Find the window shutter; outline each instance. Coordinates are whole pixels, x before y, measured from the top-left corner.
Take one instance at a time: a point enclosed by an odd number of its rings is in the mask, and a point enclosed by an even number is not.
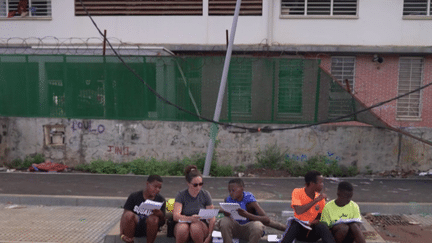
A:
[[[357,0],[334,0],[333,7],[333,15],[357,15]]]
[[[329,0],[308,0],[307,3],[307,15],[330,15],[331,11],[331,1]]]
[[[423,58],[401,58],[399,64],[399,72],[398,91],[398,95],[404,94],[420,87],[422,83],[423,71]],[[420,107],[421,95],[420,91],[419,91],[403,97],[397,100],[397,117],[401,118],[406,117],[420,117]]]
[[[29,2],[29,8],[31,12],[31,16],[51,16],[51,0],[32,0],[30,1]]]
[[[403,15],[427,15],[428,10],[427,12],[428,7],[427,4],[428,0],[406,0],[404,1],[403,10]]]
[[[305,0],[282,0],[281,3],[281,14],[284,15],[304,15],[305,11]]]
[[[28,14],[27,16],[32,17],[49,17],[52,15],[51,12],[51,0],[28,0],[27,9],[25,10],[29,13]],[[18,5],[20,1],[21,0],[0,0],[0,17],[7,17],[9,12],[13,11],[17,11]]]
[[[126,1],[112,0],[82,0],[89,13],[94,16],[106,16],[143,15],[202,15],[203,11],[203,4],[202,0],[182,0],[178,1],[174,0],[143,0],[139,1],[133,0]],[[79,0],[75,0],[75,16],[84,16],[86,13]]]
[[[0,0],[0,17],[6,17],[8,12],[7,7],[8,9],[6,2],[8,0]]]
[[[236,0],[209,0],[209,15],[233,15],[235,10],[236,2]],[[242,0],[240,10],[240,15],[252,15],[261,16],[262,14],[262,0]]]
[[[332,16],[357,15],[357,0],[281,0],[281,15],[305,15]]]

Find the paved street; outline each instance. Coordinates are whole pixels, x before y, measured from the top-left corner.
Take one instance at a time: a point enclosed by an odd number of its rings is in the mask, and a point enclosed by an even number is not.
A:
[[[118,222],[122,211],[121,207],[130,193],[141,189],[145,186],[146,176],[126,175],[103,175],[79,173],[33,173],[21,172],[7,173],[0,173],[0,242],[120,242],[118,235]],[[431,178],[418,178],[406,179],[370,178],[325,178],[325,189],[331,200],[335,198],[337,185],[340,180],[347,180],[355,186],[354,200],[359,204],[362,213],[387,214],[400,214],[421,225],[430,226],[432,219],[423,217],[432,213],[432,197],[430,190],[432,183]],[[286,221],[282,211],[292,210],[290,206],[291,193],[294,188],[304,186],[304,178],[248,178],[244,178],[247,190],[255,194],[261,205],[271,218],[280,222]],[[210,192],[216,206],[227,196],[227,183],[231,178],[209,178],[204,178],[204,188]],[[163,177],[164,182],[161,194],[167,198],[174,198],[176,193],[186,187],[185,179],[181,177]],[[377,242],[385,242],[369,224],[365,221],[363,230],[369,237],[367,243]],[[173,242],[173,238],[168,238],[161,236],[158,242]],[[269,228],[268,233],[278,233]]]

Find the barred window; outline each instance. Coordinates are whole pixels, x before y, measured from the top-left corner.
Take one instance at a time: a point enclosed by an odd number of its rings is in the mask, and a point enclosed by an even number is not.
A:
[[[358,7],[357,8],[358,2],[357,0],[281,0],[281,15],[284,16],[356,16]]]
[[[355,82],[354,84],[355,74],[355,57],[332,57],[331,60],[331,73],[335,79],[336,78],[339,81],[344,85],[346,85],[345,80],[348,80],[351,92],[354,92],[354,88]]]
[[[406,16],[410,16],[414,15],[414,16],[418,15],[423,16],[429,16],[431,15],[430,11],[431,9],[431,0],[404,0],[403,11],[403,15]]]
[[[0,0],[0,17],[6,17],[10,18],[19,17],[51,17],[51,0]]]
[[[401,95],[416,89],[422,85],[424,61],[423,58],[415,57],[409,57],[405,58],[400,58],[399,65],[398,95]],[[419,118],[421,114],[420,112],[421,106],[421,92],[419,91],[403,97],[397,100],[397,118]]]

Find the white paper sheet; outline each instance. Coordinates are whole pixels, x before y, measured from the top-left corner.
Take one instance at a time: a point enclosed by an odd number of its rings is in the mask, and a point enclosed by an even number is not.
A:
[[[212,237],[222,238],[222,235],[220,231],[218,231],[214,230],[212,233]]]
[[[309,221],[303,221],[298,219],[294,217],[289,217],[287,220],[287,229],[289,229],[290,225],[293,220],[297,221],[300,225],[309,230],[313,230],[312,229],[309,225]]]
[[[281,236],[282,235],[273,234],[269,234],[267,237],[267,241],[270,242],[277,242],[282,239]]]
[[[163,204],[162,202],[158,202],[151,200],[146,200],[146,201],[141,203],[139,207],[142,210],[150,210],[159,209],[161,208]]]
[[[340,219],[333,224],[334,225],[340,224],[343,223],[345,224],[357,222],[360,223],[364,223],[360,220],[362,219],[355,218],[353,219]]]
[[[243,217],[238,214],[237,209],[241,208],[239,204],[237,203],[222,203],[221,201],[220,205],[223,210],[231,214],[231,217],[235,220],[247,220],[247,218]]]
[[[219,209],[200,209],[199,214],[198,214],[201,218],[202,219],[209,219],[217,216],[217,215],[219,211]]]

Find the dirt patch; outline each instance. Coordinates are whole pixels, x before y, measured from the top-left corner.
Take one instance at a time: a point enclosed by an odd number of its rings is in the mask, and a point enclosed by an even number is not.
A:
[[[374,226],[375,230],[380,234],[382,238],[388,242],[409,243],[420,243],[431,242],[432,236],[432,226],[424,227],[417,225],[410,225],[408,226],[384,226],[386,227],[378,226]]]
[[[364,217],[374,228],[379,235],[387,242],[408,243],[416,243],[431,242],[432,236],[432,226],[423,226],[418,224],[414,224],[414,225],[399,215],[391,215],[373,216],[369,214]]]

